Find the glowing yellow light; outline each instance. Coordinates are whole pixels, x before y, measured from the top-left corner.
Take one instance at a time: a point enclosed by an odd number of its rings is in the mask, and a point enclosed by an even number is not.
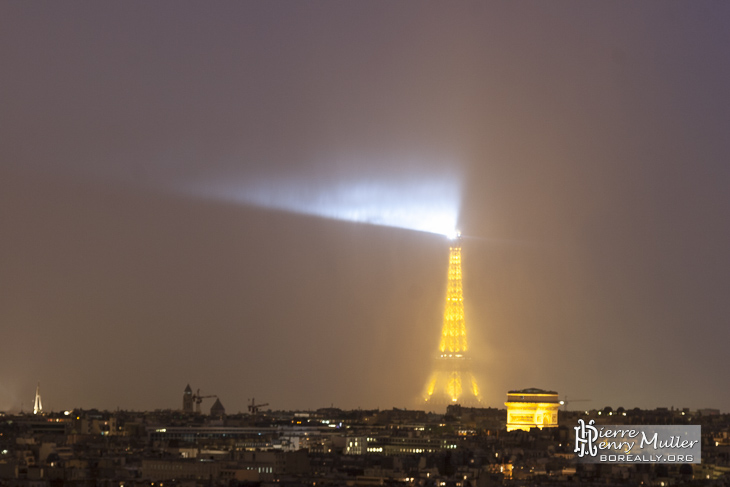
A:
[[[435,388],[436,382],[436,376],[433,376],[429,383],[427,390],[428,397],[429,395],[430,397],[433,393]]]
[[[464,354],[468,349],[467,345],[465,321],[464,316],[460,242],[458,238],[450,247],[446,294],[442,328],[439,345],[440,357],[436,367],[436,373],[427,384],[427,401],[435,394],[441,398],[434,400],[440,403],[444,401],[454,403],[462,400],[465,393],[469,396],[466,401],[479,402],[479,391],[474,378],[470,373],[467,358]]]
[[[461,246],[455,245],[450,248],[447,294],[446,299],[446,307],[444,313],[444,322],[442,332],[442,338],[440,344],[440,351],[461,352],[467,350],[466,331],[464,320],[463,303],[462,275],[461,268]]]
[[[560,405],[557,393],[554,393],[532,389],[523,391],[513,391],[508,394],[508,400],[505,404],[507,407],[507,431],[511,431],[519,429],[526,430],[533,428],[558,427],[558,410]]]

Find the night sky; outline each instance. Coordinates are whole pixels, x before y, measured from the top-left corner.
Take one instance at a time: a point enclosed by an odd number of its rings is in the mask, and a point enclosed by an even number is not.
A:
[[[244,411],[251,397],[276,409],[417,407],[437,351],[446,289],[448,239],[422,230],[451,217],[462,231],[467,331],[486,406],[502,407],[508,390],[535,386],[585,400],[575,408],[672,406],[729,410],[730,309],[730,2],[316,2],[4,2],[0,11],[0,411],[29,410],[39,380],[45,409],[180,409],[184,386],[218,395],[228,412]]]

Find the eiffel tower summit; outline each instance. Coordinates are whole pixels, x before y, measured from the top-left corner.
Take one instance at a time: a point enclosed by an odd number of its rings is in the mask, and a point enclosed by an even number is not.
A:
[[[466,406],[475,406],[480,403],[479,388],[471,370],[471,361],[468,355],[468,351],[463,300],[462,275],[461,236],[458,232],[453,239],[450,247],[447,290],[443,324],[439,348],[439,354],[435,360],[433,373],[427,384],[425,401],[428,405],[441,406],[451,404],[458,404]]]

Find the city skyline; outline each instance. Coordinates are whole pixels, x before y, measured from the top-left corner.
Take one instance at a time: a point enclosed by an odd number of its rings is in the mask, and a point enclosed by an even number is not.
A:
[[[344,3],[329,2],[283,3],[4,3],[0,5],[0,63],[4,68],[0,107],[0,328],[0,411],[32,410],[34,389],[39,381],[44,410],[83,408],[152,410],[178,407],[185,384],[219,398],[228,411],[244,411],[251,397],[279,409],[420,407],[441,331],[449,241],[443,234],[458,228],[463,234],[463,288],[472,361],[484,407],[502,407],[506,391],[534,387],[592,401],[586,407],[730,409],[730,390],[726,386],[730,274],[730,169],[729,32],[725,25],[730,5],[707,2],[580,3]]]

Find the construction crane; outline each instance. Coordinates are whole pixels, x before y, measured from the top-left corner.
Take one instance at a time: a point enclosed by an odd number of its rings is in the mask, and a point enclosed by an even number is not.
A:
[[[193,395],[193,400],[195,404],[195,412],[197,413],[201,413],[201,404],[203,399],[208,398],[217,398],[217,396],[215,395],[209,395],[201,396],[200,393],[200,389],[197,389],[196,394]]]
[[[270,405],[269,404],[269,403],[260,404],[256,404],[255,402],[255,398],[251,398],[251,404],[248,405],[248,409],[251,414],[258,414],[259,410],[259,408]]]
[[[564,396],[564,399],[560,401],[560,404],[563,405],[563,410],[567,412],[567,406],[569,403],[578,402],[588,402],[592,400],[590,399],[574,399],[568,400],[568,396]]]

